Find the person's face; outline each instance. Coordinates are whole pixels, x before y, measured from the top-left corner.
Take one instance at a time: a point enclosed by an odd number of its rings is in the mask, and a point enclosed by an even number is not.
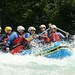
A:
[[[43,27],[41,28],[40,29],[41,32],[45,31],[45,28]]]
[[[31,30],[30,34],[31,32],[31,34],[35,34],[35,30]]]
[[[24,30],[20,30],[19,33],[22,35],[24,32]]]
[[[8,29],[7,34],[9,34],[13,31],[11,30],[9,30]]]
[[[55,28],[51,28],[51,32],[56,32],[56,29]]]
[[[52,24],[50,23],[48,25],[50,28]]]

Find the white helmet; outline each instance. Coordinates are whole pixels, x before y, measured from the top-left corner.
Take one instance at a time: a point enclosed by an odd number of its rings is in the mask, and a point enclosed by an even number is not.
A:
[[[46,26],[44,25],[40,25],[40,28],[46,28]]]
[[[1,30],[2,30],[1,26],[0,29]]]
[[[57,29],[56,25],[52,25],[49,27]]]
[[[32,31],[30,30],[35,30],[36,31],[35,27],[32,26],[28,28],[28,32]]]
[[[18,32],[26,29],[22,26],[18,26],[17,29]]]
[[[52,24],[51,23],[47,24],[49,25],[50,28]]]

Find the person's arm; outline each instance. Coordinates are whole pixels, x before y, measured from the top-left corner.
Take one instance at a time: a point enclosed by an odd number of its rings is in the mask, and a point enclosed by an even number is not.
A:
[[[68,38],[69,37],[69,33],[67,32],[66,31],[66,36],[64,37]]]
[[[62,39],[67,40],[69,35],[69,32],[68,34],[67,32],[65,37],[62,33],[58,32],[58,34],[61,40]]]
[[[58,32],[58,37],[59,35],[60,39],[65,39],[65,37],[62,33]]]
[[[6,50],[9,51],[10,46],[12,42],[16,37],[17,39],[17,33],[15,32],[13,32],[9,37],[6,42]]]
[[[48,38],[48,33],[46,31],[45,33],[40,35],[40,37],[47,38]]]
[[[2,41],[5,41],[3,39],[7,36],[4,34],[3,33],[0,37],[0,41],[4,42]]]

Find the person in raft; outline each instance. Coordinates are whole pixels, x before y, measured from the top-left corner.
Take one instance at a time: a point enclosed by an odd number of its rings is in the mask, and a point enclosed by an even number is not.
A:
[[[56,25],[51,25],[50,28],[51,33],[50,34],[50,42],[54,42],[59,41],[59,40],[68,38],[69,34],[70,33],[66,32],[66,36],[65,37],[62,33],[58,32],[57,33],[57,29]]]
[[[2,28],[0,26],[0,38],[2,35]]]
[[[2,28],[0,27],[0,43],[4,42],[3,41],[3,39],[1,39],[2,37]]]
[[[7,38],[6,45],[6,49],[9,53],[10,49],[11,44],[12,45],[16,45],[20,43],[23,43],[25,39],[24,37],[25,31],[24,33],[25,29],[23,26],[18,26],[17,28],[17,32],[12,32],[12,33],[8,39]]]
[[[6,26],[8,27],[5,27],[5,33],[0,36],[0,41],[2,41],[4,45],[6,45],[6,41],[12,32],[12,28],[10,26]]]
[[[39,40],[43,43],[48,43],[49,42],[48,33],[43,31],[47,30],[46,29],[46,26],[44,25],[40,25],[40,33],[45,32],[39,36]]]
[[[39,39],[37,38],[38,36],[36,33],[36,28],[32,26],[31,25],[28,29],[28,33],[25,34],[25,39],[28,40],[31,46],[35,46],[39,43]]]

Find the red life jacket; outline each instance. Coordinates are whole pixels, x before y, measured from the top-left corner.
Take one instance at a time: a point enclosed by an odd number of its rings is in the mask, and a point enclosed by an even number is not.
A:
[[[52,32],[54,33],[51,33],[50,40],[50,42],[55,42],[60,40],[60,39],[57,33],[56,32]]]
[[[10,51],[11,54],[19,53],[24,47],[24,45],[21,45],[15,48]]]
[[[11,54],[19,53],[24,47],[24,45],[19,45],[21,46],[18,46],[10,51]],[[24,41],[23,35],[18,35],[18,39],[17,37],[13,42],[14,45],[16,45]]]
[[[41,35],[46,36],[48,37],[41,37],[40,35],[40,40],[44,40],[45,42],[49,42],[50,38],[49,40],[47,33],[45,33]]]
[[[21,36],[22,35],[18,35],[18,39],[17,37],[13,42],[13,44],[18,44],[22,42],[23,42],[24,38],[23,39],[23,35]]]

